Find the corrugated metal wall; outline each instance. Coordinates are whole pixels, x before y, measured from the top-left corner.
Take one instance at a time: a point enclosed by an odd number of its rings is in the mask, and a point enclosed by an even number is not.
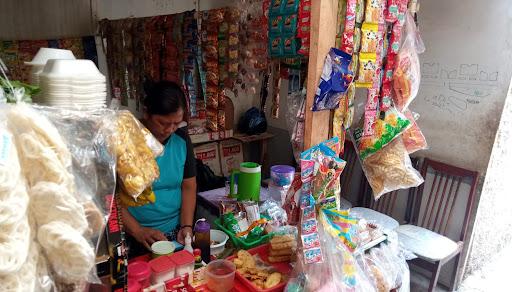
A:
[[[0,0],[0,40],[17,40],[48,39],[74,37],[89,35],[94,34],[96,28],[95,17],[95,12],[96,0]]]

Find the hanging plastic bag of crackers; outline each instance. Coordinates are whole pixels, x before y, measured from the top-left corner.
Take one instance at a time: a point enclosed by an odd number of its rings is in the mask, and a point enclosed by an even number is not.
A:
[[[398,110],[403,111],[405,110],[416,96],[419,89],[421,75],[420,70],[420,66],[418,54],[424,52],[425,48],[415,24],[414,20],[411,14],[407,13],[405,25],[405,33],[404,42],[396,58],[396,65],[393,76],[394,88],[395,92],[394,99],[394,103]]]

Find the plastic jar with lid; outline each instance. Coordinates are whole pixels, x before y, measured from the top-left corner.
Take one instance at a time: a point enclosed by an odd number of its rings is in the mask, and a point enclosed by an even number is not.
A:
[[[145,262],[139,261],[135,261],[137,262],[133,262],[128,265],[128,276],[129,280],[136,281],[141,287],[142,288],[146,288],[150,286],[150,280],[151,272],[149,264]]]
[[[150,261],[149,263],[152,273],[151,278],[151,282],[154,286],[154,284],[164,283],[169,280],[174,279],[175,275],[176,264],[167,256],[162,256],[157,258]]]
[[[181,276],[187,274],[189,274],[189,283],[191,283],[192,282],[194,267],[195,260],[193,255],[190,252],[183,250],[170,255],[169,258],[175,263],[176,267],[176,276]]]

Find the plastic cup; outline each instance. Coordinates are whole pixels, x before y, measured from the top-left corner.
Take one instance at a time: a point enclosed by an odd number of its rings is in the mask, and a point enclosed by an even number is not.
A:
[[[295,169],[291,166],[285,165],[275,165],[271,167],[271,178],[274,185],[282,187],[291,185],[293,181],[295,173]]]
[[[221,292],[230,291],[234,286],[235,273],[236,269],[234,263],[228,260],[219,259],[221,260],[215,260],[210,262],[207,266],[204,273],[207,285],[210,290],[214,292]]]
[[[165,255],[169,255],[174,252],[175,248],[174,244],[172,242],[168,241],[156,241],[151,245],[152,255],[153,258],[157,258],[157,257]]]

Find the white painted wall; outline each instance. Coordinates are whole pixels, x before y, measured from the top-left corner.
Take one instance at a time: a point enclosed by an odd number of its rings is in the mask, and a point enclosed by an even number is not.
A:
[[[482,192],[475,224],[473,242],[468,264],[467,272],[471,272],[480,268],[499,251],[503,248],[510,246],[512,237],[512,198],[511,194],[512,186],[512,181],[509,176],[512,172],[512,152],[510,146],[512,142],[512,82],[507,99],[492,152],[486,177]]]
[[[427,50],[421,57],[422,75],[420,91],[411,108],[421,114],[419,124],[426,136],[430,149],[419,154],[445,162],[484,173],[486,170],[512,72],[512,47],[510,41],[512,34],[512,7],[510,0],[492,0],[488,1],[468,0],[422,0],[419,15],[420,30]]]

